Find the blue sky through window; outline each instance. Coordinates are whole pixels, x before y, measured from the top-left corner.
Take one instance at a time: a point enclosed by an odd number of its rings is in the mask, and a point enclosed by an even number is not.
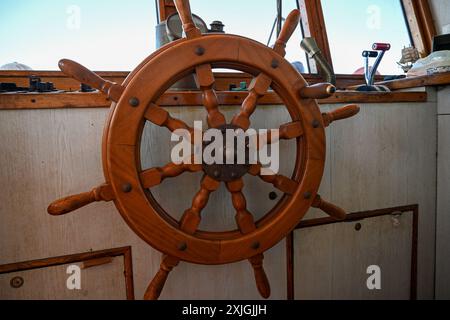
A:
[[[132,70],[147,56],[155,50],[156,9],[154,0],[0,0],[0,65],[16,61],[28,65],[36,70],[57,70],[57,62],[62,58],[69,58],[78,61],[93,70]],[[403,45],[408,45],[407,33],[398,0],[355,0],[351,1],[331,0],[322,0],[336,71],[340,73],[351,73],[362,64],[361,52],[376,41],[385,41],[392,42],[393,48],[387,55],[380,69],[386,73],[400,73],[395,63],[400,57],[400,51]],[[221,20],[225,25],[225,32],[245,36],[266,44],[276,15],[276,0],[191,0],[192,11],[204,19],[208,26],[214,20]],[[299,46],[302,37],[299,28],[287,47],[287,60],[292,61],[301,61],[305,64],[305,56]],[[367,30],[367,21],[371,19],[369,8],[374,5],[380,7],[381,27],[371,30]],[[290,11],[296,7],[296,0],[283,0],[283,16],[286,17]]]
[[[400,0],[354,0],[350,1],[334,0],[321,0],[327,29],[328,38],[330,45],[334,68],[336,73],[351,74],[363,66],[363,59],[361,54],[363,50],[371,50],[372,44],[376,42],[386,42],[392,45],[391,50],[387,52],[378,70],[383,74],[399,74],[403,73],[397,63],[401,57],[401,51],[403,47],[411,44],[406,24],[401,5]]]
[[[25,64],[36,70],[58,70],[57,64],[60,58],[70,58],[79,62],[94,70],[131,70],[155,49],[155,36],[156,12],[154,0],[0,0],[0,65],[15,61]]]

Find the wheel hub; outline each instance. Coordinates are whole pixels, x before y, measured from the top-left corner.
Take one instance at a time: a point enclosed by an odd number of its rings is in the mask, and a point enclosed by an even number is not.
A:
[[[250,150],[249,151],[248,137],[244,137],[245,141],[244,146],[239,146],[239,139],[233,136],[233,141],[227,141],[227,131],[235,132],[240,128],[233,125],[227,125],[214,129],[209,130],[220,130],[222,135],[222,159],[221,163],[215,163],[209,164],[205,162],[205,154],[203,158],[203,169],[206,174],[217,181],[226,182],[231,182],[239,179],[249,172],[251,164],[249,160]],[[245,152],[244,159],[244,163],[240,163],[238,153],[243,151]],[[203,153],[215,140],[203,143]],[[211,155],[215,156],[214,150]]]

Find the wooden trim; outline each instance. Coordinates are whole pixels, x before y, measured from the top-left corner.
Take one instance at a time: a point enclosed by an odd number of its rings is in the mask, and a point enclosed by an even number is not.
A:
[[[410,300],[417,300],[417,281],[418,259],[418,242],[419,220],[419,205],[415,205],[413,211],[413,218],[412,241],[411,265],[410,284],[411,286],[410,291]]]
[[[8,71],[0,70],[0,82],[5,83],[15,83],[19,87],[29,87],[29,76],[36,76],[40,78],[42,82],[52,82],[57,90],[75,91],[80,89],[80,82],[69,77],[60,71]],[[101,77],[111,82],[122,83],[129,74],[129,72],[120,72],[116,71],[112,72],[107,71],[105,72],[95,72]]]
[[[56,78],[69,78],[62,71],[56,70],[0,70],[0,79],[11,77],[9,78],[27,78],[33,75],[43,78],[47,78],[51,77]],[[125,79],[129,75],[130,71],[96,71],[94,72],[103,78],[121,78]]]
[[[419,206],[415,205],[409,205],[407,206],[402,206],[384,209],[379,209],[370,211],[366,211],[348,214],[345,221],[339,221],[331,217],[327,217],[307,220],[302,221],[295,229],[301,229],[327,225],[332,224],[358,221],[370,218],[388,215],[397,212],[405,213],[408,212],[413,212]]]
[[[50,267],[82,262],[97,259],[108,257],[116,257],[123,256],[124,260],[124,272],[127,300],[134,300],[134,289],[131,246],[126,247],[104,250],[93,252],[82,253],[70,255],[49,258],[29,261],[15,263],[3,265],[0,265],[0,274],[5,274],[15,272],[26,271]]]
[[[404,102],[427,102],[427,92],[373,92],[337,91],[334,96],[324,99],[318,101],[319,104],[359,103],[381,103]],[[202,105],[202,96],[201,92],[180,92],[172,91],[166,93],[159,99],[157,103],[162,106],[197,106]],[[229,105],[241,105],[249,92],[217,92],[220,105],[224,106]],[[284,105],[283,101],[278,96],[275,92],[269,92],[258,101],[258,105]]]
[[[297,0],[298,6],[300,8],[302,20],[301,21],[305,37],[314,37],[325,58],[330,64],[332,67],[332,58],[326,28],[321,1],[319,0]],[[308,60],[311,73],[318,73],[317,67],[314,60],[308,57]]]
[[[31,109],[49,109],[72,108],[109,108],[112,101],[108,101],[105,95],[100,93],[68,93],[50,93],[34,94],[30,93],[20,94],[0,94],[0,110]]]
[[[164,21],[168,18],[167,17],[176,12],[176,8],[174,3],[173,0],[157,0],[158,2],[159,21]]]
[[[81,267],[81,269],[88,269],[93,268],[104,265],[109,264],[113,262],[113,257],[102,257],[104,258],[93,259],[84,261]]]
[[[287,282],[287,300],[294,300],[295,298],[294,291],[295,293],[294,282],[294,232],[291,232],[286,238],[286,258],[287,268],[286,272]]]
[[[417,262],[418,240],[418,233],[419,205],[408,205],[406,206],[402,206],[384,209],[360,212],[349,214],[344,221],[339,221],[330,217],[321,218],[306,220],[302,221],[296,228],[296,230],[332,224],[345,223],[383,216],[391,215],[397,213],[407,213],[411,212],[413,214],[411,259],[410,279],[410,300],[417,300]],[[287,274],[293,274],[287,277],[288,297],[294,297],[294,266],[287,264]],[[286,251],[287,261],[294,261],[294,249],[295,242],[292,242],[292,246],[286,244]]]
[[[432,51],[432,44],[434,36],[437,34],[428,0],[402,0],[402,3],[409,28],[414,45],[419,51],[423,57],[429,55]]]
[[[67,92],[65,93],[46,93],[0,94],[0,110],[60,109],[75,108],[110,108],[111,102],[102,94],[97,92],[91,93]],[[382,103],[405,102],[427,102],[427,92],[374,92],[366,93],[346,91],[337,91],[333,97],[317,101],[321,104],[362,103]],[[163,107],[198,106],[202,106],[202,93],[199,91],[183,92],[185,91],[169,91],[160,98],[157,103]],[[241,105],[249,92],[227,92],[217,92],[220,106],[232,106]],[[284,103],[275,92],[269,92],[259,100],[258,105],[283,105]]]
[[[40,77],[43,82],[53,82],[56,88],[60,90],[75,91],[80,88],[80,83],[68,77],[60,71],[0,71],[0,82],[10,82],[22,87],[28,87],[29,83],[29,76],[33,75]],[[239,72],[216,72],[214,75],[216,80],[215,89],[219,91],[228,91],[231,83],[239,87],[240,82],[245,82],[249,85],[253,78],[250,74]],[[337,88],[344,89],[353,85],[359,85],[364,83],[364,79],[363,75],[337,75]],[[101,72],[94,72],[101,77],[109,81],[119,83],[123,83],[130,72]],[[309,84],[314,84],[324,82],[320,75],[314,74],[303,74],[303,76]],[[381,82],[384,78],[377,75],[376,80]]]
[[[426,92],[367,92],[345,91],[337,91],[333,97],[327,99],[319,100],[319,104],[328,104],[351,103],[383,103],[406,102],[426,102],[428,97]]]
[[[427,76],[429,75],[401,79],[389,81],[379,82],[375,84],[387,86],[391,90],[397,90],[402,89],[422,87],[429,86],[433,86],[450,85],[450,72],[438,74]]]

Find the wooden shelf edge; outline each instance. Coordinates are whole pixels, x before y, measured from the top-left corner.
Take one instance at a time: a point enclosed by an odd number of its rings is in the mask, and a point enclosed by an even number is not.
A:
[[[19,86],[26,87],[29,83],[29,77],[33,75],[41,78],[42,82],[53,82],[56,88],[60,90],[72,91],[77,90],[80,86],[79,82],[68,77],[60,71],[29,71],[25,70],[17,71],[6,71],[0,70],[0,82],[8,82],[15,83]],[[214,72],[216,83],[216,89],[222,91],[229,89],[230,84],[234,84],[238,87],[241,82],[245,82],[249,85],[253,78],[250,74],[237,72]],[[337,74],[337,87],[343,89],[355,85],[365,82],[363,75],[347,75]],[[129,74],[128,71],[100,71],[95,73],[108,80],[118,83],[122,83]],[[310,85],[324,81],[318,74],[301,74]],[[375,80],[380,81],[384,78],[377,76]]]
[[[366,93],[346,91],[338,91],[333,97],[317,101],[321,104],[362,103],[380,103],[403,102],[427,102],[427,92],[380,92]],[[202,105],[202,97],[200,92],[167,92],[156,102],[162,106],[197,106]],[[249,92],[218,92],[217,94],[221,105],[240,105]],[[259,105],[280,105],[284,104],[276,93],[270,92],[259,100]]]
[[[93,93],[84,93],[72,92],[70,93],[49,93],[35,94],[31,93],[21,94],[0,94],[0,110],[41,109],[87,108],[110,108],[111,102],[102,94],[97,92]],[[405,102],[427,102],[427,92],[397,92],[383,93],[379,92],[369,93],[343,91],[339,91],[332,97],[327,99],[319,100],[319,104],[363,103],[382,103]],[[157,102],[157,103],[164,107],[187,106],[198,106],[202,105],[202,96],[201,92],[180,92],[173,91],[165,93]],[[249,92],[218,92],[219,103],[223,106],[232,106],[241,105],[248,93]],[[283,102],[276,93],[270,92],[260,99],[259,105],[283,105]]]
[[[0,110],[43,109],[54,109],[77,108],[109,108],[112,102],[108,100],[105,95],[98,93],[35,93],[27,93],[23,94],[0,94]]]
[[[406,78],[388,81],[377,82],[376,85],[383,85],[387,87],[391,90],[397,90],[415,88],[430,86],[450,85],[450,72],[445,72],[447,73],[442,73],[428,76],[428,75],[413,77]],[[357,86],[353,85],[347,88],[350,90],[354,90]]]
[[[450,84],[450,71],[445,73],[438,74],[427,76],[429,75],[423,76],[413,77],[396,80],[380,82],[376,84],[387,86],[389,89],[394,90],[413,88],[429,86],[433,86],[446,85]]]

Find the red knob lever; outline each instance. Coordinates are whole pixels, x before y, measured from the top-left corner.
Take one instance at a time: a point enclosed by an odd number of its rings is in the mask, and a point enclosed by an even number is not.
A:
[[[372,48],[373,50],[384,51],[389,51],[391,49],[391,45],[388,43],[374,43]]]

